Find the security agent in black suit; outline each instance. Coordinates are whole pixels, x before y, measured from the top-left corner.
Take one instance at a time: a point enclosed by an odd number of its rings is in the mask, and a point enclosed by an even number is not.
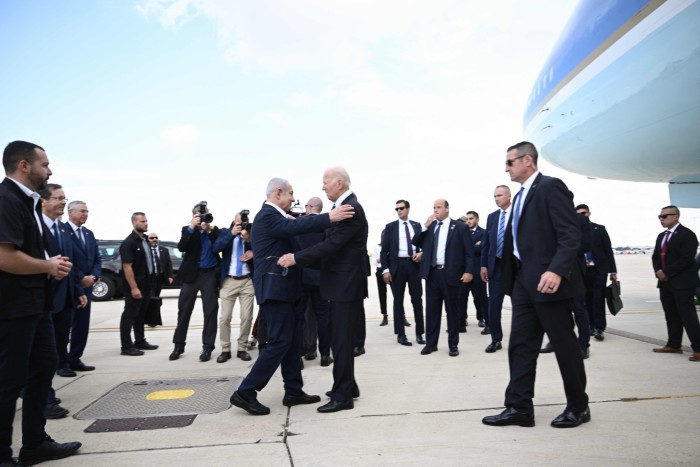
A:
[[[266,321],[268,330],[268,342],[260,351],[259,356],[251,370],[231,397],[231,403],[253,415],[265,415],[270,413],[269,408],[258,402],[257,395],[268,383],[280,365],[284,384],[285,395],[282,402],[285,407],[320,402],[320,396],[304,394],[301,370],[301,347],[303,316],[295,305],[301,297],[301,284],[300,269],[281,267],[277,263],[281,256],[293,249],[293,237],[307,232],[322,231],[331,226],[331,221],[338,221],[352,214],[349,208],[334,209],[331,213],[312,216],[304,216],[290,221],[286,214],[294,201],[293,188],[287,180],[274,177],[267,185],[267,200],[255,217],[251,240],[254,260],[254,285],[256,297]]]
[[[472,273],[474,278],[471,282],[463,283],[460,287],[458,300],[459,322],[459,332],[466,332],[467,323],[468,299],[470,293],[473,295],[477,318],[479,327],[485,328],[481,331],[482,335],[490,334],[488,319],[488,299],[486,287],[486,283],[480,278],[480,272],[482,251],[486,235],[486,231],[478,225],[479,221],[479,216],[477,212],[473,211],[468,211],[465,217],[465,221],[470,232],[472,241],[474,248],[474,267]]]
[[[124,308],[120,321],[121,356],[143,356],[145,350],[156,350],[159,346],[151,344],[146,340],[144,324],[145,317],[153,291],[154,272],[153,265],[153,260],[150,255],[150,248],[145,234],[148,229],[148,222],[146,216],[143,212],[134,212],[131,217],[131,221],[133,229],[130,235],[123,240],[119,249],[122,262],[122,272],[124,296]],[[131,339],[131,332],[133,328],[134,340]]]
[[[58,361],[50,312],[52,305],[49,276],[60,281],[69,275],[72,265],[66,257],[58,255],[48,257],[49,246],[47,226],[42,222],[38,191],[44,188],[51,172],[45,151],[37,145],[19,140],[8,144],[3,153],[3,165],[7,176],[0,184],[0,464],[15,465],[12,456],[12,435],[17,400],[23,387],[22,422],[22,446],[18,459],[21,464],[30,465],[50,460],[63,458],[74,454],[81,446],[80,442],[56,443],[45,431],[46,420],[43,415],[49,389]]]
[[[167,283],[167,285],[171,285],[173,282],[173,271],[172,262],[168,249],[160,245],[158,234],[150,231],[147,238],[151,249],[151,258],[153,259],[154,267],[154,282],[153,297],[159,297],[163,286]]]
[[[370,268],[367,247],[368,226],[364,211],[350,187],[350,179],[346,170],[341,167],[326,169],[323,176],[323,189],[334,205],[351,205],[355,214],[350,218],[335,224],[326,231],[326,237],[324,241],[294,254],[288,254],[280,259],[279,264],[285,268],[297,264],[304,266],[321,260],[321,274],[320,287],[322,297],[330,301],[331,321],[331,346],[334,359],[333,373],[334,383],[332,389],[327,394],[332,401],[316,409],[322,413],[327,413],[354,408],[353,399],[359,397],[359,388],[354,377],[354,356],[353,341],[357,342],[356,328],[364,322],[363,300],[368,296],[367,278],[370,274]]]
[[[467,226],[463,223],[449,218],[449,203],[443,199],[437,199],[434,204],[434,212],[425,223],[425,229],[412,240],[414,244],[422,249],[423,257],[420,266],[420,277],[426,280],[426,344],[420,353],[426,355],[436,351],[439,338],[443,301],[446,309],[448,334],[449,356],[459,356],[458,346],[459,340],[458,292],[462,284],[473,280],[474,262],[474,247]]]
[[[681,347],[684,327],[690,341],[693,354],[689,357],[689,361],[700,362],[700,325],[694,303],[693,296],[695,289],[700,286],[700,279],[698,275],[698,267],[694,259],[698,246],[698,239],[694,232],[679,223],[680,211],[675,205],[662,208],[659,218],[661,224],[666,230],[658,235],[652,257],[652,262],[656,277],[667,326],[668,340],[664,347],[652,349],[657,353],[682,353]]]
[[[596,340],[604,341],[604,332],[606,328],[605,295],[608,273],[611,281],[617,281],[616,265],[610,239],[605,226],[591,222],[590,248],[585,251],[586,268],[584,277],[586,288],[586,300],[589,322]],[[590,218],[590,208],[585,204],[578,204],[575,212]]]
[[[483,424],[499,426],[510,425],[531,426],[535,424],[533,403],[536,367],[543,336],[546,331],[553,345],[564,385],[567,402],[565,411],[554,419],[550,425],[559,428],[575,427],[590,420],[584,363],[573,328],[571,309],[573,297],[582,292],[583,280],[575,262],[581,234],[573,206],[573,195],[560,179],[541,175],[537,169],[537,150],[531,142],[521,142],[507,149],[506,169],[512,180],[522,185],[513,202],[513,211],[505,234],[504,257],[504,281],[506,294],[511,295],[513,312],[509,350],[510,381],[505,394],[505,409],[501,414],[484,417]]]
[[[189,323],[198,293],[201,293],[204,321],[202,335],[202,351],[199,358],[201,362],[209,361],[215,345],[217,331],[218,299],[218,275],[217,271],[220,261],[219,255],[215,254],[213,246],[219,235],[219,228],[211,225],[213,218],[205,201],[195,205],[192,211],[193,215],[190,224],[183,227],[178,245],[178,250],[184,253],[183,260],[176,276],[182,283],[178,303],[178,322],[173,337],[174,348],[169,357],[171,361],[179,359],[180,355],[184,353]]]
[[[422,284],[419,275],[419,266],[422,256],[421,248],[413,246],[412,241],[415,236],[419,235],[422,229],[420,223],[409,220],[410,204],[407,200],[397,200],[395,209],[400,219],[387,224],[383,232],[381,244],[381,263],[383,267],[383,279],[386,284],[390,284],[393,296],[393,310],[394,332],[397,336],[397,343],[407,346],[413,345],[405,335],[405,324],[404,295],[407,284],[411,299],[416,327],[416,339],[418,343],[423,344],[424,325],[422,297],[423,293]]]

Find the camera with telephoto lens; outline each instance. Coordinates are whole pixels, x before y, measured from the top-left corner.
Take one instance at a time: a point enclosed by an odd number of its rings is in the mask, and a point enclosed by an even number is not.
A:
[[[213,214],[205,212],[207,211],[207,201],[203,201],[196,205],[196,209],[198,209],[198,213],[200,217],[200,221],[206,223],[212,223],[214,218]]]
[[[240,211],[241,223],[241,230],[249,230],[249,223],[250,225],[249,219],[249,215],[250,211],[246,209]]]

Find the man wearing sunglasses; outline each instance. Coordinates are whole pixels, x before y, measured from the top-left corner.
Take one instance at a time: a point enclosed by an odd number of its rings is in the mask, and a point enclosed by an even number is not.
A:
[[[688,360],[700,363],[700,325],[694,303],[693,295],[696,287],[700,286],[697,267],[694,258],[698,248],[698,239],[694,232],[679,223],[680,211],[675,205],[662,208],[659,218],[661,224],[666,230],[658,235],[652,257],[653,268],[658,279],[658,287],[667,325],[668,339],[665,346],[652,349],[657,353],[682,353],[681,347],[684,327],[689,338],[693,352]]]
[[[159,238],[157,233],[148,233],[148,240],[151,250],[151,255],[154,265],[154,284],[153,297],[159,297],[164,284],[171,285],[173,282],[173,272],[172,261],[168,249],[160,245]]]

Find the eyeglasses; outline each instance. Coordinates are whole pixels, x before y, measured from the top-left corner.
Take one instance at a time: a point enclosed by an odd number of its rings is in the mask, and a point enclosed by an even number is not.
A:
[[[70,201],[64,196],[50,196],[49,199],[51,199],[59,201]]]
[[[148,237],[149,240],[156,240],[159,238],[157,237]]]
[[[399,207],[395,208],[395,211],[398,212],[406,209],[406,207]]]
[[[514,163],[514,161],[525,157],[529,155],[527,154],[519,156],[518,156],[512,159],[506,159],[505,164],[509,167],[511,167]]]
[[[662,214],[658,215],[658,218],[661,219],[665,219],[669,216],[676,216],[679,214],[672,213],[670,214]]]

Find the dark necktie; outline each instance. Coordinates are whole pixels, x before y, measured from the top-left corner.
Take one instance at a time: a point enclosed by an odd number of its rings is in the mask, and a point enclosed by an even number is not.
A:
[[[154,273],[158,274],[161,272],[160,269],[160,261],[157,248],[156,247],[152,247],[151,249],[154,268]]]
[[[513,240],[515,245],[517,245],[518,232],[518,228],[520,217],[520,208],[522,196],[524,189],[522,186],[520,190],[516,196],[516,200],[513,212],[513,224],[512,228],[513,232]]]
[[[507,211],[503,210],[500,217],[498,230],[497,237],[497,250],[496,255],[498,258],[502,258],[503,251],[503,247],[505,228],[505,222],[506,212]]]
[[[413,249],[411,239],[411,237],[407,222],[403,222],[404,225],[406,238],[407,240],[407,249],[408,255],[409,257],[413,257]]]
[[[672,231],[668,230],[663,240],[662,239],[661,252],[661,259],[662,269],[665,269],[665,257],[667,249],[667,247],[671,232]]]
[[[435,267],[436,265],[437,267],[437,257],[439,238],[440,230],[442,224],[444,224],[440,221],[439,221],[436,230],[435,228],[433,243],[431,266]]]
[[[58,229],[57,224],[55,221],[52,227],[53,233],[57,243],[59,252],[61,254],[63,254],[62,242],[61,240],[60,233]]]
[[[242,265],[243,265],[241,260],[240,259],[244,252],[244,248],[243,241],[239,236],[237,245],[236,256],[236,275],[238,276],[242,276],[243,272]]]

